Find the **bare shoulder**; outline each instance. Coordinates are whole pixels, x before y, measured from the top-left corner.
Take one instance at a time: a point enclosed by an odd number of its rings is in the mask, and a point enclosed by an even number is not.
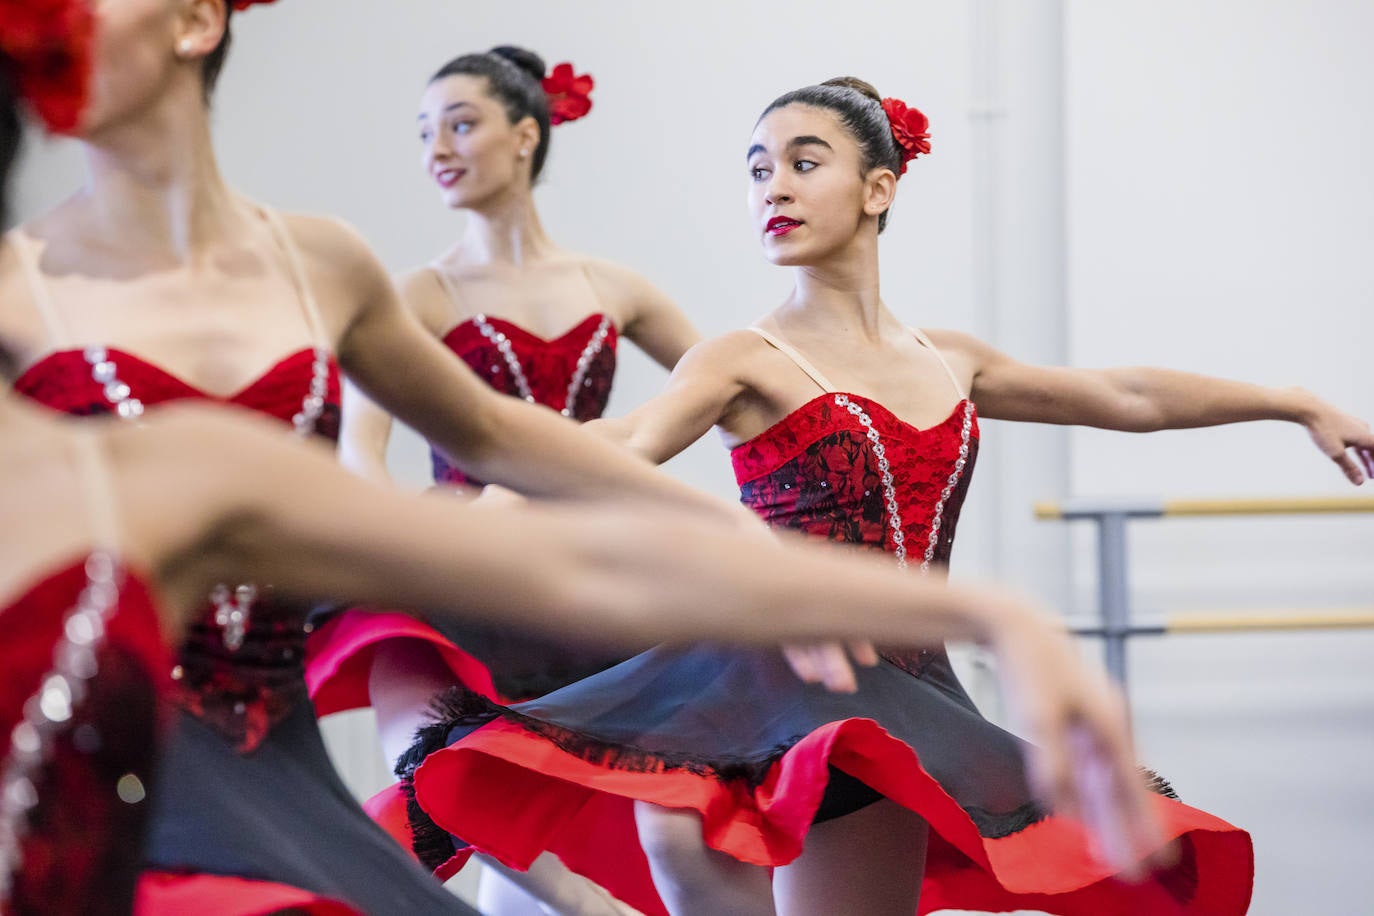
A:
[[[704,340],[694,346],[688,353],[695,359],[723,364],[755,360],[766,355],[774,349],[759,335],[744,328]]]
[[[393,279],[405,307],[434,333],[451,320],[452,308],[448,294],[434,267],[422,264],[394,275]]]
[[[331,216],[291,213],[282,213],[281,217],[286,230],[306,258],[333,261],[338,269],[371,271],[377,268],[376,256],[360,232],[350,224],[341,219]]]
[[[605,293],[630,296],[639,292],[656,290],[652,283],[640,273],[626,266],[604,259],[587,256],[575,255],[576,261],[584,268],[594,281]]]
[[[647,278],[631,268],[603,259],[577,255],[577,260],[590,278],[598,293],[625,318],[662,304],[671,304],[671,300]]]
[[[925,329],[926,334],[934,346],[957,373],[975,380],[983,370],[1005,358],[998,350],[970,333],[958,329]]]
[[[748,387],[758,387],[759,379],[767,374],[770,362],[780,355],[758,335],[748,330],[736,330],[703,341],[693,346],[683,357],[675,373],[709,373],[737,381]]]
[[[390,277],[362,235],[351,225],[335,217],[297,214],[281,214],[285,230],[300,252],[310,289],[333,333],[340,336],[365,309],[380,301],[395,297]]]
[[[992,350],[989,346],[978,338],[967,332],[960,330],[940,328],[922,329],[933,344],[946,355],[971,355],[986,352]]]

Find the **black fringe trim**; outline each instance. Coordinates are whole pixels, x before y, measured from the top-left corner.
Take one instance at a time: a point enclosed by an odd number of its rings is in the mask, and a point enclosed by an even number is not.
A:
[[[994,813],[978,807],[967,807],[963,809],[973,822],[979,833],[983,838],[998,839],[1013,835],[1045,819],[1047,814],[1043,808],[1032,800],[1008,813]]]
[[[414,772],[431,753],[446,746],[450,725],[441,721],[418,728],[413,744],[397,759],[394,771],[398,777],[406,800],[407,818],[411,833],[412,850],[421,863],[432,872],[458,852],[452,836],[433,821],[417,801],[414,784]]]
[[[429,709],[438,722],[421,730],[421,736],[431,729],[440,729],[445,739],[431,750],[445,746],[448,733],[455,728],[475,729],[498,719],[507,721],[550,742],[563,751],[595,765],[628,772],[653,773],[682,771],[727,783],[744,782],[752,790],[761,785],[778,759],[805,736],[797,735],[756,755],[746,756],[717,755],[709,759],[684,753],[651,750],[632,745],[607,741],[558,725],[524,715],[457,685],[438,695]],[[413,746],[407,758],[418,751]]]
[[[1144,767],[1138,767],[1139,771],[1145,779],[1147,789],[1155,794],[1178,801],[1180,797],[1170,782],[1154,770]]]

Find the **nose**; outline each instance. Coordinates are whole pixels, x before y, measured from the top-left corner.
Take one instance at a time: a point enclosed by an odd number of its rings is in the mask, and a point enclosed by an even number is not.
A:
[[[792,202],[794,199],[790,191],[790,179],[780,171],[772,174],[765,188],[765,199],[769,205],[778,205]]]
[[[453,145],[447,131],[440,130],[435,133],[430,142],[429,149],[429,153],[432,158],[436,159],[445,157],[453,152]]]

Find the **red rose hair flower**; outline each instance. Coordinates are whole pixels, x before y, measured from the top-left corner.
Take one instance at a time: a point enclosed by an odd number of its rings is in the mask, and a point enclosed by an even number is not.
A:
[[[542,79],[542,86],[547,96],[551,125],[574,121],[587,115],[593,106],[589,96],[595,84],[591,74],[575,75],[572,63],[564,62],[555,66],[549,76]]]
[[[256,4],[263,3],[268,3],[275,2],[275,0],[233,0],[232,7],[235,11],[243,11]]]
[[[902,164],[900,174],[905,174],[907,170],[906,163],[922,154],[929,154],[931,150],[928,119],[921,111],[895,98],[884,98],[881,103],[890,120],[894,138],[902,152]]]
[[[86,101],[91,64],[94,19],[88,3],[83,0],[9,0],[0,5],[0,51],[11,59],[17,91],[52,133],[70,132],[76,128]]]

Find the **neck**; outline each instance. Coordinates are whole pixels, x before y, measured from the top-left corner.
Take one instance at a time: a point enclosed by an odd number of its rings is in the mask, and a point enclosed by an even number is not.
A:
[[[235,231],[243,217],[243,208],[219,172],[212,145],[208,112],[199,97],[199,84],[187,80],[135,120],[112,127],[89,138],[86,143],[90,182],[84,194],[88,227],[103,239],[116,240],[115,247],[151,252],[180,263],[190,262]]]
[[[460,243],[465,258],[480,263],[504,263],[517,267],[550,254],[557,248],[542,226],[531,192],[526,188],[508,192],[469,211],[469,219],[464,237]]]
[[[857,334],[876,343],[881,337],[884,329],[893,319],[882,302],[880,294],[877,238],[866,233],[857,235],[854,242],[822,261],[794,268],[794,289],[778,312],[779,318],[789,323],[802,324],[815,331],[830,334]]]

